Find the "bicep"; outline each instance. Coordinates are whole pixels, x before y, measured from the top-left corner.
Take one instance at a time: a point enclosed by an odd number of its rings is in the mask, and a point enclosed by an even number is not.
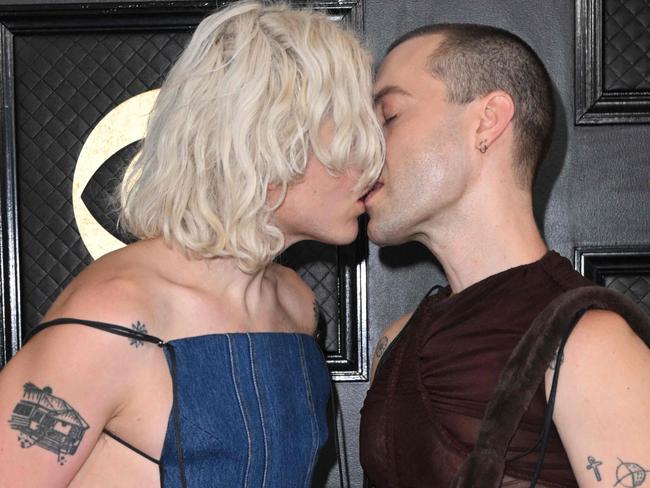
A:
[[[561,366],[554,416],[555,423],[577,479],[581,487],[601,486],[605,483],[611,486],[640,486],[640,478],[650,478],[650,390],[650,350],[631,330],[619,316],[608,312],[590,312],[580,322],[568,340]],[[550,371],[547,375],[547,392],[551,379]]]
[[[104,426],[111,415],[113,399],[110,392],[102,391],[103,374],[94,374],[90,365],[95,362],[86,358],[86,354],[73,352],[63,346],[72,336],[69,332],[60,334],[47,334],[43,332],[19,352],[0,373],[0,421],[0,460],[0,471],[4,482],[9,486],[67,486],[92,450]]]

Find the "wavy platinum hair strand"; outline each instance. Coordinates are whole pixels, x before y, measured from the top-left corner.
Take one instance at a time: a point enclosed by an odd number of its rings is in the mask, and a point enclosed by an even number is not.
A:
[[[285,5],[265,5],[255,2],[239,2],[204,19],[164,82],[149,121],[141,154],[123,180],[120,190],[120,225],[139,239],[163,237],[168,244],[176,245],[191,258],[233,257],[242,271],[251,273],[260,270],[284,249],[283,233],[272,222],[273,211],[283,202],[268,202],[267,190],[271,184],[285,191],[303,176],[311,153],[331,172],[338,175],[352,168],[362,171],[356,188],[368,188],[380,173],[384,155],[383,135],[373,113],[371,98],[371,61],[357,39],[321,14],[307,10],[295,10]],[[323,123],[332,124],[333,139],[326,145],[318,138]]]

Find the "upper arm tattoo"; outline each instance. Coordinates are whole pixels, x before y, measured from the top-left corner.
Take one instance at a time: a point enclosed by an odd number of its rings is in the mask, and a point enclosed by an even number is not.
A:
[[[315,327],[315,331],[314,336],[317,341],[320,341],[321,337],[320,320],[320,310],[319,305],[316,299],[313,302],[313,308]]]
[[[375,354],[375,356],[378,360],[382,356],[386,349],[388,345],[389,341],[387,336],[383,336],[379,341],[376,347]]]
[[[596,478],[596,480],[600,482],[602,479],[601,472],[600,474],[599,466],[603,464],[602,462],[597,460],[592,456],[588,456],[587,461],[588,461],[588,465],[586,467],[587,470],[593,470],[593,472]]]
[[[644,485],[647,479],[647,473],[650,473],[650,470],[647,470],[642,466],[634,462],[626,462],[619,458],[617,458],[619,463],[616,468],[615,477],[616,483],[615,481],[614,487],[619,486],[626,488],[635,488]],[[587,470],[592,470],[598,482],[603,481],[599,467],[604,464],[591,455],[586,458],[588,463],[586,467]]]
[[[48,385],[41,389],[29,382],[24,385],[23,398],[15,406],[9,421],[10,427],[19,432],[18,439],[22,448],[28,448],[35,445],[57,454],[58,464],[63,465],[66,461],[67,457],[75,454],[85,432],[90,427],[74,408],[64,400],[52,394],[52,390]]]
[[[134,331],[145,334],[149,334],[144,323],[142,323],[138,320],[138,321],[134,322],[131,327]],[[135,346],[137,348],[144,345],[143,341],[137,338],[129,338],[129,345]]]
[[[317,327],[318,327],[320,320],[320,313],[319,306],[317,300],[314,300],[313,302],[313,306],[314,320]]]
[[[635,488],[641,486],[645,483],[647,476],[646,476],[650,471],[638,464],[633,462],[626,462],[618,458],[619,464],[616,469],[616,482],[614,486],[620,486],[628,488]]]

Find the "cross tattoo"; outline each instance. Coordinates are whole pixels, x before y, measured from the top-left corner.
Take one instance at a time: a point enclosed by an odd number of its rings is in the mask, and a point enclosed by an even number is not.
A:
[[[588,456],[588,463],[589,463],[586,467],[589,471],[589,469],[593,469],[596,478],[599,482],[602,480],[601,475],[599,471],[598,466],[602,465],[602,461],[598,461],[592,456]]]

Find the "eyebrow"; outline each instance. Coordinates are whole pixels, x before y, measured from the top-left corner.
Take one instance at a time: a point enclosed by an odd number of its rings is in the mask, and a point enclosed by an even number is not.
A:
[[[411,96],[408,92],[398,86],[394,85],[388,85],[383,88],[373,96],[373,104],[377,105],[385,96],[393,94]]]

